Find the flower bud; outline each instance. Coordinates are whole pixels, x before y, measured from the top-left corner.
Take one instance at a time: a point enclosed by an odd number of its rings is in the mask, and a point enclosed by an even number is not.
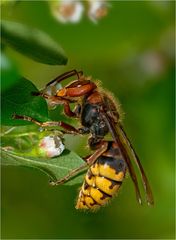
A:
[[[44,157],[48,157],[50,158],[55,157],[61,155],[61,154],[65,148],[64,144],[62,142],[61,138],[58,136],[47,136],[43,138],[42,138],[39,143],[39,154]]]
[[[95,1],[97,0],[89,0],[89,6],[90,4],[89,8],[88,15],[91,20],[95,23],[97,23],[97,21],[106,16],[108,12],[108,5],[106,1],[101,0]]]
[[[51,1],[51,9],[53,14],[56,19],[63,23],[69,23],[67,22],[75,23],[79,22],[82,16],[82,14],[84,10],[83,4],[79,1],[73,0],[62,0],[58,1]]]

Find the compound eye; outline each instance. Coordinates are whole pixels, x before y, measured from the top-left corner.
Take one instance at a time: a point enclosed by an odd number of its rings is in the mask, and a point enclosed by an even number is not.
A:
[[[52,85],[53,84],[46,86],[47,87],[43,90],[42,91],[42,92],[50,96],[52,96],[56,95],[59,90],[62,89],[62,85],[60,83],[56,83],[58,84]]]
[[[56,91],[61,90],[62,89],[62,85],[59,83],[58,82],[55,86]]]

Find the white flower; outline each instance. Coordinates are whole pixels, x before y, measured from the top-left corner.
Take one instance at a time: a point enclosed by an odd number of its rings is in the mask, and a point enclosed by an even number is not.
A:
[[[83,5],[80,1],[72,0],[61,0],[59,1],[53,1],[51,2],[52,12],[56,19],[63,23],[69,23],[67,22],[76,23],[81,19],[84,9]]]
[[[97,19],[98,20],[107,15],[108,11],[109,4],[107,4],[107,2],[103,0],[97,0],[99,1],[93,0],[89,0],[89,4],[90,6],[88,11],[88,15],[91,20],[95,23],[97,23]]]
[[[46,156],[50,158],[55,157],[61,155],[61,154],[65,148],[64,144],[62,142],[60,137],[56,136],[47,136],[45,137],[40,141],[39,146],[40,150],[40,154],[43,156]]]

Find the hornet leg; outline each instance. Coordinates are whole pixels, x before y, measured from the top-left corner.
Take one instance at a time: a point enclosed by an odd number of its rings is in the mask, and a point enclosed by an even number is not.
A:
[[[54,182],[49,183],[52,185],[52,186],[62,184],[69,180],[71,178],[75,176],[84,170],[85,170],[96,161],[99,156],[100,156],[107,150],[108,144],[107,142],[103,141],[101,146],[90,156],[86,158],[83,159],[87,162],[86,163],[77,168],[74,169],[70,172],[64,177]]]
[[[54,121],[40,122],[31,117],[27,116],[23,116],[15,114],[13,115],[13,119],[25,120],[31,122],[32,122],[41,127],[53,127],[57,126],[61,127],[66,130],[66,133],[75,134],[79,134],[80,132],[80,130],[75,128],[72,126],[62,121],[58,121],[56,122]]]

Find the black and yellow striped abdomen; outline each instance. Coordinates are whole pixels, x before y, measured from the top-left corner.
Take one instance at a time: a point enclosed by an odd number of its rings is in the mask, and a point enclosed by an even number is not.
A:
[[[80,191],[77,202],[76,207],[76,209],[88,209],[95,210],[104,205],[108,203],[111,198],[117,193],[120,187],[125,176],[126,168],[126,164],[122,157],[119,155],[115,157],[107,156],[108,154],[105,153],[97,159],[95,163],[89,168],[86,174],[85,179]]]

